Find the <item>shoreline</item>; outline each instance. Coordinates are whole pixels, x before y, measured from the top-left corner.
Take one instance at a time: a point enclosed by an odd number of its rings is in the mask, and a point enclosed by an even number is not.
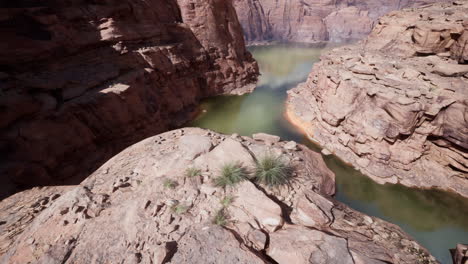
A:
[[[248,42],[246,45],[247,48],[254,47],[264,46],[275,45],[285,45],[309,48],[325,48],[329,46],[335,47],[349,45],[349,44],[353,44],[363,39],[351,39],[349,40],[340,42],[324,41],[309,42],[291,41],[272,40],[270,41],[260,41]]]
[[[389,184],[394,185],[399,185],[420,190],[432,190],[446,192],[457,196],[464,199],[468,199],[468,195],[463,195],[463,194],[452,189],[447,188],[435,187],[428,187],[405,184],[398,179],[396,183],[385,180],[388,178],[383,178],[373,175],[367,173],[360,168],[354,165],[353,163],[346,160],[341,156],[334,151],[327,148],[317,140],[313,138],[313,137],[309,131],[313,129],[311,124],[307,122],[302,120],[299,116],[295,114],[294,105],[287,103],[291,99],[289,93],[288,95],[285,104],[283,116],[290,124],[298,130],[298,132],[307,137],[308,140],[315,144],[320,148],[329,150],[334,157],[338,159],[345,164],[352,167],[361,173],[365,176],[369,178],[374,182],[381,185]]]

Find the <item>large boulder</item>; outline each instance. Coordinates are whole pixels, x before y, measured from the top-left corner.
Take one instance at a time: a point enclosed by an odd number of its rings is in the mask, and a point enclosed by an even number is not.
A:
[[[330,189],[323,188],[333,177],[319,154],[307,151],[305,146],[299,145],[294,150],[284,147],[290,143],[281,141],[271,145],[246,137],[232,137],[197,128],[185,128],[150,137],[128,148],[111,159],[79,185],[36,188],[16,194],[0,202],[0,263],[159,263],[269,263],[274,260],[280,263],[341,263],[352,263],[352,257],[364,263],[416,263],[420,259],[435,264],[433,257],[397,227],[379,219],[369,217],[344,206],[330,197]],[[213,182],[218,175],[223,162],[206,164],[201,161],[216,160],[220,152],[229,150],[242,156],[246,150],[251,160],[266,154],[261,149],[267,153],[282,153],[284,161],[294,168],[293,178],[288,185],[269,188],[250,180],[225,188],[216,187]],[[200,169],[197,173],[187,174],[187,168]],[[243,166],[251,170],[254,165],[250,163]]]
[[[346,239],[329,235],[321,231],[306,228],[293,226],[294,227],[286,227],[270,236],[271,241],[268,251],[268,255],[272,257],[277,263],[291,263],[304,264],[311,263],[324,264],[333,263],[354,264],[353,259],[348,249]]]

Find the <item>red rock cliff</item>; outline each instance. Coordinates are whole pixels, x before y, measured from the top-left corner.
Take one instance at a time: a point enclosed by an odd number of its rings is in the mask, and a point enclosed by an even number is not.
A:
[[[305,42],[317,42],[324,41],[341,42],[356,39],[360,39],[368,35],[379,17],[391,11],[410,6],[417,6],[432,2],[441,2],[445,0],[300,0],[235,0],[234,5],[238,12],[240,21],[244,29],[246,38],[249,42],[280,41]]]
[[[407,9],[393,12],[382,18],[368,38],[359,44],[335,49],[323,55],[320,62],[316,64],[306,83],[290,91],[288,101],[288,114],[292,121],[302,128],[316,141],[378,182],[400,183],[408,186],[426,188],[436,187],[442,189],[451,190],[468,197],[468,8],[468,0],[449,3],[436,4],[419,9]]]
[[[0,106],[0,165],[2,196],[21,187],[80,180],[98,165],[123,148],[143,138],[165,130],[188,120],[187,112],[193,108],[200,98],[221,93],[240,93],[244,86],[255,81],[258,73],[257,65],[245,48],[240,26],[230,1],[216,0],[205,1],[165,0],[126,1],[109,0],[29,1],[24,0],[0,4],[0,87],[1,91]]]

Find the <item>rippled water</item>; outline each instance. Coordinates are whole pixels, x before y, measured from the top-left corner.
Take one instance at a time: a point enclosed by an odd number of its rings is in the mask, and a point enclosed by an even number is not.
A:
[[[454,248],[457,243],[468,243],[468,200],[448,192],[417,190],[398,185],[379,185],[333,156],[324,157],[329,168],[336,174],[337,184],[337,191],[336,198],[353,208],[372,216],[376,216],[398,225],[428,249],[439,260],[443,263],[452,263],[448,248]],[[201,104],[202,113],[191,125],[210,129],[223,133],[236,133],[248,136],[258,132],[264,132],[281,136],[285,140],[294,140],[307,145],[317,151],[321,150],[301,134],[284,119],[283,114],[286,91],[301,82],[305,81],[314,63],[318,61],[320,54],[324,48],[302,47],[283,45],[253,47],[249,48],[259,64],[262,75],[257,88],[253,93],[241,96],[222,96],[208,99]]]

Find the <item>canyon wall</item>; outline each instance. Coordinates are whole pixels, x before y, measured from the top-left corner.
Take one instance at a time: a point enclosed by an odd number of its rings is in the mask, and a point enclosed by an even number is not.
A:
[[[246,92],[253,87],[247,85],[255,81],[258,74],[258,66],[245,47],[241,28],[231,2],[222,0],[201,1],[173,0],[122,1],[112,0],[77,0],[61,1],[55,0],[33,1],[21,0],[0,4],[0,92],[0,173],[1,197],[21,188],[38,185],[78,182],[115,153],[141,139],[186,122],[190,112],[201,98],[218,94]]]
[[[364,38],[370,33],[378,18],[391,11],[400,9],[409,6],[419,6],[433,2],[441,2],[441,0],[301,0],[279,0],[275,1],[269,0],[234,0],[234,4],[245,33],[246,40],[251,43],[276,41],[312,43],[325,41],[338,42],[344,42]]]
[[[434,187],[454,191],[468,198],[468,1],[457,1],[452,3],[436,4],[420,9],[408,9],[393,12],[382,18],[368,38],[358,44],[332,50],[323,55],[320,62],[315,65],[307,81],[289,92],[287,107],[290,120],[303,129],[313,139],[378,182],[400,183],[411,187],[430,188]]]

